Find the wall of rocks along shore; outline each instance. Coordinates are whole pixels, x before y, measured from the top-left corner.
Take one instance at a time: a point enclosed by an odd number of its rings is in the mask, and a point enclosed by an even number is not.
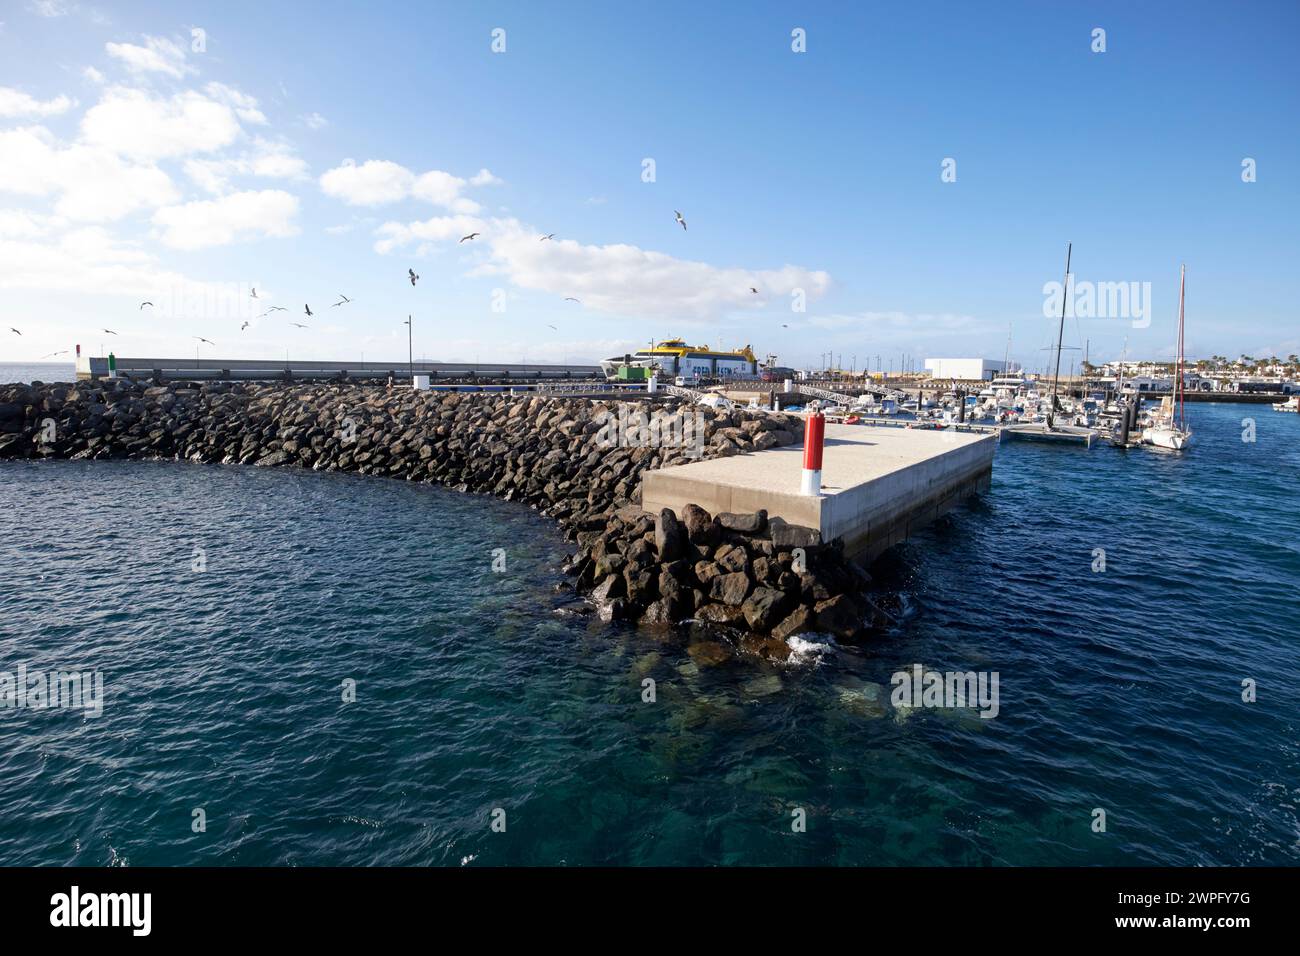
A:
[[[693,619],[734,633],[747,649],[778,658],[788,653],[786,638],[805,632],[829,633],[842,640],[862,639],[883,616],[864,593],[871,578],[833,543],[823,543],[816,532],[765,515],[710,515],[695,505],[650,516],[639,509],[639,477],[648,469],[800,442],[803,423],[797,416],[500,393],[452,393],[338,384],[226,383],[152,385],[118,379],[93,383],[0,385],[0,458],[153,459],[342,471],[429,483],[524,502],[557,521],[578,549],[563,568],[603,618],[666,628]]]

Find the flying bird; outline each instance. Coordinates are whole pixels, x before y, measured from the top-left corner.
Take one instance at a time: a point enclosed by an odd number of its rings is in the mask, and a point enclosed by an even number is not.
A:
[[[271,307],[265,315],[269,314],[275,311],[287,311],[287,307]]]
[[[413,287],[417,284],[417,280],[421,277],[412,270],[408,268],[408,274],[410,282]]]
[[[552,325],[548,325],[548,327],[554,330],[557,330],[558,332],[558,328],[556,326]]]
[[[20,336],[23,334],[18,330],[16,328],[10,327],[10,331],[11,331]]]
[[[555,238],[555,234],[547,234],[540,237],[539,241],[553,240]]]
[[[460,243],[477,238],[481,234],[477,232],[474,232],[470,234],[463,237],[459,240]]]
[[[340,301],[332,304],[332,307],[336,307],[345,304],[349,303],[353,301],[346,296],[340,293]]]
[[[675,211],[676,222],[682,225],[683,230],[686,231],[687,225],[682,215],[679,211]]]
[[[54,357],[59,355],[68,354],[68,350],[63,350],[50,353],[41,358],[47,358]]]
[[[192,336],[202,343],[210,344],[215,346],[215,343],[205,338],[198,336]]]
[[[309,326],[304,324],[293,322],[295,323],[290,323],[299,328],[309,328]]]
[[[753,294],[758,294],[758,290],[754,287],[751,286],[749,291]]]
[[[579,299],[572,297],[565,297],[564,301],[572,301],[581,304]]]
[[[256,299],[258,296],[257,291],[255,287],[254,286],[251,290],[251,297]]]
[[[248,327],[250,323],[248,321],[244,321],[242,325],[241,326],[240,331],[244,330]]]
[[[310,309],[309,305],[305,304],[304,309],[305,307],[305,313],[307,317],[311,317],[314,313]]]
[[[142,310],[146,306],[152,307],[155,305],[150,301],[144,301],[139,305],[139,310]]]
[[[109,334],[114,335],[116,335],[119,334],[112,330],[106,329],[102,329],[103,332]]]

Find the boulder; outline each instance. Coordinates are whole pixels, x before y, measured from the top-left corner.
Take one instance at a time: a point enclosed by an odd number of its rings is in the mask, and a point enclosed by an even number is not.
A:
[[[682,513],[681,522],[684,526],[690,542],[697,544],[711,544],[712,520],[708,512],[694,503],[685,506]]]
[[[791,601],[783,591],[765,587],[756,587],[743,602],[742,609],[748,624],[754,631],[765,632],[781,621]]]
[[[751,582],[748,576],[743,573],[729,573],[720,575],[712,580],[710,587],[710,597],[725,604],[738,607],[743,603],[750,590]]]
[[[761,510],[755,513],[749,514],[721,513],[716,516],[716,520],[723,528],[748,535],[760,534],[765,528],[767,523],[767,514],[765,510]]]
[[[768,523],[770,539],[775,547],[782,550],[789,550],[794,548],[813,549],[821,545],[821,536],[818,530],[788,523],[779,517],[770,519]]]
[[[841,594],[816,604],[814,609],[816,616],[816,630],[829,633],[838,638],[849,640],[856,638],[863,632],[864,628],[858,611],[848,596]]]
[[[663,508],[656,519],[654,534],[656,547],[660,561],[667,562],[676,560],[683,555],[687,534],[672,509]]]

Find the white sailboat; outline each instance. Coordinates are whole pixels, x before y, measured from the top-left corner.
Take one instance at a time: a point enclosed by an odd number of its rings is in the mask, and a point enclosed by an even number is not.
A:
[[[1186,425],[1184,376],[1185,354],[1184,324],[1185,264],[1180,271],[1180,288],[1177,341],[1177,353],[1172,395],[1162,398],[1160,409],[1154,413],[1152,424],[1143,430],[1142,439],[1144,443],[1157,447],[1178,451],[1188,448],[1192,441],[1192,432]]]

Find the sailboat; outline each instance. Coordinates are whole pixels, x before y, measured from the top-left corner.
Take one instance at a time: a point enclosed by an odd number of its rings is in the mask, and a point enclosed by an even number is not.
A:
[[[1055,418],[1062,405],[1057,397],[1064,322],[1068,293],[1072,247],[1071,242],[1067,247],[1067,258],[1064,283],[1062,289],[1062,307],[1056,347],[1055,369],[1049,402],[1044,421],[1004,426],[1001,437],[1023,440],[1058,443],[1080,444],[1089,449],[1098,436],[1098,432],[1090,428],[1056,423]]]
[[[1162,398],[1160,409],[1154,413],[1152,425],[1143,430],[1142,441],[1156,447],[1179,451],[1188,447],[1192,440],[1192,432],[1186,425],[1184,372],[1185,358],[1184,319],[1185,284],[1185,264],[1181,267],[1176,359],[1172,394]]]

